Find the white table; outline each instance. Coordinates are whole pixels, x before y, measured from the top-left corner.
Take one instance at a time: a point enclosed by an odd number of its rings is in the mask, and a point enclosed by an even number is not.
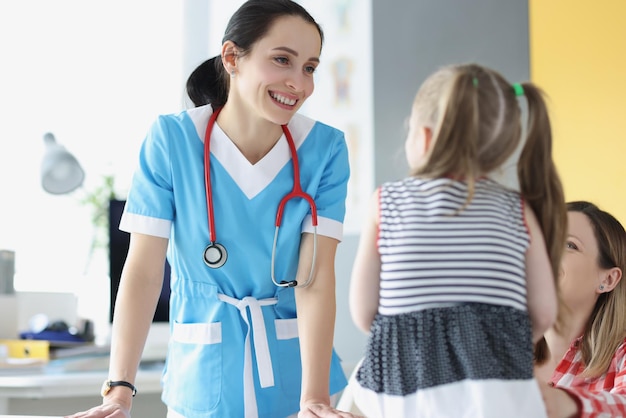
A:
[[[12,375],[14,376],[0,375],[0,418],[7,416],[13,418],[17,416],[1,415],[10,413],[10,400],[50,400],[62,398],[73,399],[84,397],[92,397],[96,400],[101,399],[99,395],[102,383],[107,377],[107,370],[71,372],[57,372],[34,374]],[[138,389],[138,394],[133,403],[133,411],[136,403],[141,402],[142,396],[145,400],[147,395],[151,395],[151,403],[160,396],[161,391],[160,380],[162,370],[156,366],[146,369],[140,369],[137,375],[135,383]],[[72,405],[68,405],[68,414],[72,408]]]
[[[0,418],[64,418],[60,416],[48,416],[36,415],[38,416],[32,415],[0,415]]]

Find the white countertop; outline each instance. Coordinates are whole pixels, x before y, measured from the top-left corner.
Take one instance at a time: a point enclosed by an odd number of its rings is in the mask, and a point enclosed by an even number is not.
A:
[[[42,416],[24,415],[0,415],[0,418],[62,418],[64,417],[56,416]]]
[[[107,371],[95,371],[93,372],[57,373],[45,374],[29,374],[18,376],[0,376],[0,397],[11,398],[30,398],[37,399],[55,397],[66,397],[99,394],[102,383],[108,375]],[[160,369],[144,370],[140,369],[137,374],[135,384],[141,393],[156,393],[161,391],[160,381],[161,373]],[[5,418],[1,414],[0,418]]]

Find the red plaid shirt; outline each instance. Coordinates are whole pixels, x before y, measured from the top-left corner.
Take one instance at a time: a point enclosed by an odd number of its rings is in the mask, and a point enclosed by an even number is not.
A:
[[[579,349],[581,337],[573,341],[570,347],[556,369],[549,384],[560,388],[566,391],[577,400],[581,408],[580,418],[626,418],[626,340],[619,346],[606,372],[598,378],[582,378],[577,376],[583,371],[584,367]]]

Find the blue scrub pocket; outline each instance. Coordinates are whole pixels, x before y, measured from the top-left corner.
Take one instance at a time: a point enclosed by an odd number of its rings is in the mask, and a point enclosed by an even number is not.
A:
[[[180,399],[184,399],[183,407],[202,412],[206,412],[216,407],[219,402],[222,388],[222,322],[204,323],[185,323],[173,322],[170,349],[172,358],[186,361],[178,361],[173,370],[169,368],[166,377],[169,386],[184,394]]]
[[[281,380],[283,393],[289,397],[295,397],[299,399],[301,388],[301,369],[300,348],[298,335],[297,318],[290,319],[275,319],[274,323],[275,327],[278,350],[280,357],[274,364],[278,366]]]

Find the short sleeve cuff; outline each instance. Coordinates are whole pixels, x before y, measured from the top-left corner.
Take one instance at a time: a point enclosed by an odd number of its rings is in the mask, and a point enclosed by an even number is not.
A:
[[[171,221],[164,219],[157,218],[126,212],[124,212],[121,219],[119,229],[126,232],[133,233],[139,233],[169,239],[170,237],[171,225]]]
[[[339,241],[341,241],[343,237],[343,223],[332,219],[318,216],[317,234],[325,236],[336,239]],[[307,215],[304,220],[302,230],[302,232],[310,233],[314,233],[314,228],[312,224],[312,215]]]

